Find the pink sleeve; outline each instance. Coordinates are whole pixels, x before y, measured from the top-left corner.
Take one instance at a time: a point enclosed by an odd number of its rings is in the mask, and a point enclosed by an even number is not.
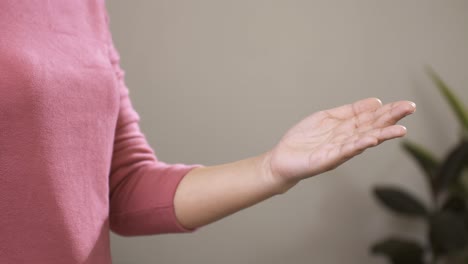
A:
[[[149,145],[139,127],[139,116],[132,106],[129,96],[129,91],[124,82],[124,72],[120,67],[120,57],[113,44],[109,29],[109,43],[110,59],[117,77],[120,94],[120,108],[115,133],[114,145],[109,182],[110,190],[110,227],[113,232],[123,236],[148,235],[162,233],[190,232],[195,230],[184,228],[176,219],[173,200],[177,186],[184,176],[192,169],[203,165],[168,164],[158,160],[153,150]]]

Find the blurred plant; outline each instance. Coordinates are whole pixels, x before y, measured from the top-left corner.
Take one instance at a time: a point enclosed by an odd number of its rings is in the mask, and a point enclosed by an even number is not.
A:
[[[386,256],[394,264],[433,264],[437,263],[454,264],[468,264],[468,146],[468,114],[467,110],[447,85],[430,67],[428,73],[433,82],[448,102],[456,116],[461,126],[461,134],[459,142],[440,160],[422,146],[407,140],[402,143],[403,148],[417,163],[425,175],[431,193],[431,206],[426,205],[413,195],[400,188],[387,186],[378,186],[374,188],[373,193],[378,200],[389,209],[398,214],[408,217],[419,218],[427,224],[427,240],[426,245],[408,238],[392,237],[377,243],[370,248],[372,253]]]

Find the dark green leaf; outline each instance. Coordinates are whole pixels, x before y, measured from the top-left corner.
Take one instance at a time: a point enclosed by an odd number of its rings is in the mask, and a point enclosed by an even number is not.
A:
[[[443,162],[438,171],[436,175],[435,182],[435,187],[436,193],[438,193],[445,188],[448,187],[457,181],[461,175],[464,168],[468,162],[468,140],[464,140],[454,148]]]
[[[461,250],[467,245],[468,241],[468,233],[464,221],[463,217],[455,214],[451,212],[438,212],[432,216],[430,222],[430,233],[429,233],[432,246],[434,250],[437,255],[442,255],[450,253]]]
[[[397,238],[391,238],[376,244],[371,248],[371,253],[376,254],[383,255],[389,258],[393,264],[423,264],[423,258],[424,252],[422,246],[417,242],[405,239]]]
[[[428,211],[424,205],[416,198],[405,191],[395,187],[377,187],[374,189],[374,193],[379,201],[392,210],[399,213],[411,216],[424,216],[428,215]]]
[[[466,213],[466,202],[464,198],[459,195],[453,194],[446,199],[446,200],[443,204],[441,209],[442,211],[446,211],[454,213],[458,215],[462,215]]]
[[[433,181],[438,166],[438,162],[434,156],[430,152],[419,145],[410,141],[406,140],[402,144],[403,148],[410,154],[420,167],[425,173],[428,181],[431,187],[433,187]]]
[[[427,67],[427,71],[432,80],[435,84],[439,90],[444,96],[450,105],[452,109],[456,115],[464,131],[468,131],[468,114],[466,109],[462,103],[455,95],[448,86],[431,67]]]
[[[464,223],[465,227],[468,227],[468,212],[464,212],[466,213],[462,216],[462,220]]]

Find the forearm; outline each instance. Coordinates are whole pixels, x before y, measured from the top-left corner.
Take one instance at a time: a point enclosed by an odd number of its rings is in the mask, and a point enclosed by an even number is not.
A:
[[[176,192],[174,201],[176,214],[177,218],[182,225],[188,228],[199,227],[208,224],[266,199],[277,194],[283,193],[288,186],[274,182],[268,173],[268,170],[265,157],[267,153],[259,156],[221,165],[198,168],[194,169],[188,173],[180,183]]]

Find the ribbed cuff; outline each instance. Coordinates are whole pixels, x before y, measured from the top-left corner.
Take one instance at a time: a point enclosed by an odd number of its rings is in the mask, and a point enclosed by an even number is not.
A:
[[[175,233],[190,233],[195,231],[199,229],[200,228],[188,228],[183,226],[177,218],[176,216],[174,200],[175,200],[175,194],[180,183],[185,176],[193,169],[205,166],[200,164],[196,164],[194,165],[189,165],[186,170],[184,174],[179,175],[177,181],[174,181],[174,188],[172,191],[172,202],[171,206],[173,222],[175,225],[176,229]]]

